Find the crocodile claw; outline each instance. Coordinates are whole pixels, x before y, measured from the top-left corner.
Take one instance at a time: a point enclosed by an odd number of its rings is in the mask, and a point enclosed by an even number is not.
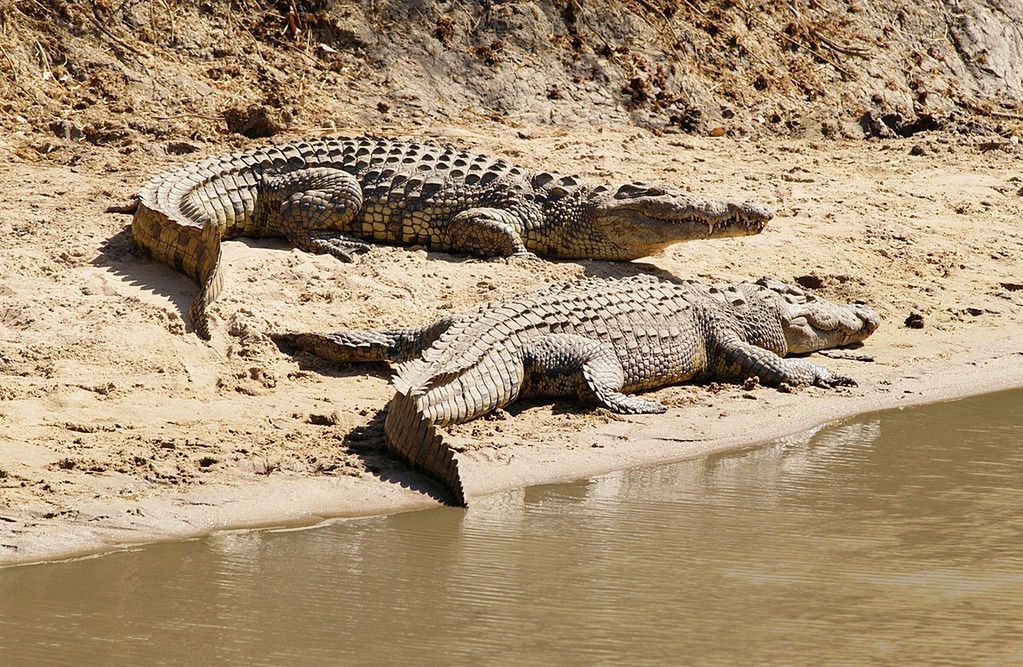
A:
[[[542,260],[534,253],[528,250],[524,250],[508,256],[506,259],[508,263],[520,263],[531,264]]]

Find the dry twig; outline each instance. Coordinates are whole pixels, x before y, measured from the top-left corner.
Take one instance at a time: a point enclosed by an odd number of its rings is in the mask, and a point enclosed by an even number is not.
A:
[[[736,4],[735,7],[748,18],[755,23],[767,29],[796,46],[805,50],[829,64],[847,78],[854,78],[850,71],[818,50],[793,38],[762,20],[740,4]],[[689,4],[688,0],[685,1]]]

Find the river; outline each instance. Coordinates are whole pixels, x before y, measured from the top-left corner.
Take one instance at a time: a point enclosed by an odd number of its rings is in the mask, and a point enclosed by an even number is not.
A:
[[[311,529],[228,532],[193,541],[161,544],[74,561],[0,569],[0,664],[48,661],[69,663],[241,662],[255,664],[402,662],[416,664],[459,662],[591,664],[595,663],[800,664],[871,663],[1023,664],[1023,391],[1016,391],[865,415],[749,451],[618,473],[574,483],[529,488],[478,500],[466,511],[450,508],[336,522]]]

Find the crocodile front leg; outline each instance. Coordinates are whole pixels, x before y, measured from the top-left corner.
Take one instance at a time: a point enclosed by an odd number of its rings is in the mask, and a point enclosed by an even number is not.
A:
[[[666,407],[656,402],[620,393],[624,383],[624,372],[621,363],[612,347],[600,341],[573,334],[548,334],[528,347],[523,354],[526,377],[523,393],[527,395],[546,395],[561,396],[575,394],[584,402],[596,403],[617,413],[628,414],[651,413],[662,413],[666,411]]]
[[[755,376],[766,386],[778,386],[783,383],[791,385],[813,385],[828,388],[839,386],[856,386],[855,381],[848,377],[834,374],[827,369],[801,359],[786,359],[769,350],[742,341],[737,337],[730,337],[716,346],[715,360],[712,367],[719,377],[736,378],[742,379]]]
[[[507,257],[512,256],[531,257],[535,256],[527,249],[516,228],[516,218],[514,214],[501,209],[480,207],[463,211],[454,216],[448,224],[448,239],[453,250],[476,254],[486,257]]]
[[[371,246],[345,233],[351,226],[363,205],[362,189],[354,176],[342,170],[327,168],[307,168],[275,176],[268,176],[263,180],[260,192],[265,208],[267,233],[284,236],[297,248],[319,254],[329,254],[345,262],[352,262],[355,254],[368,251]]]

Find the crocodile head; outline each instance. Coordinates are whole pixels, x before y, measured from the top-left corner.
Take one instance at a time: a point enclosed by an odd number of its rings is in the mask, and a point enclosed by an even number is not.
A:
[[[872,334],[880,325],[880,317],[873,309],[861,304],[836,304],[805,291],[801,288],[764,277],[754,284],[763,291],[777,304],[788,352],[796,354],[849,345],[863,340]]]
[[[751,235],[761,232],[773,215],[771,208],[759,202],[730,202],[703,198],[684,191],[640,183],[628,183],[615,189],[604,186],[597,187],[588,193],[589,227],[607,241],[603,245],[604,255],[592,257],[603,259],[630,260],[654,254],[670,245],[688,240],[711,239]]]

